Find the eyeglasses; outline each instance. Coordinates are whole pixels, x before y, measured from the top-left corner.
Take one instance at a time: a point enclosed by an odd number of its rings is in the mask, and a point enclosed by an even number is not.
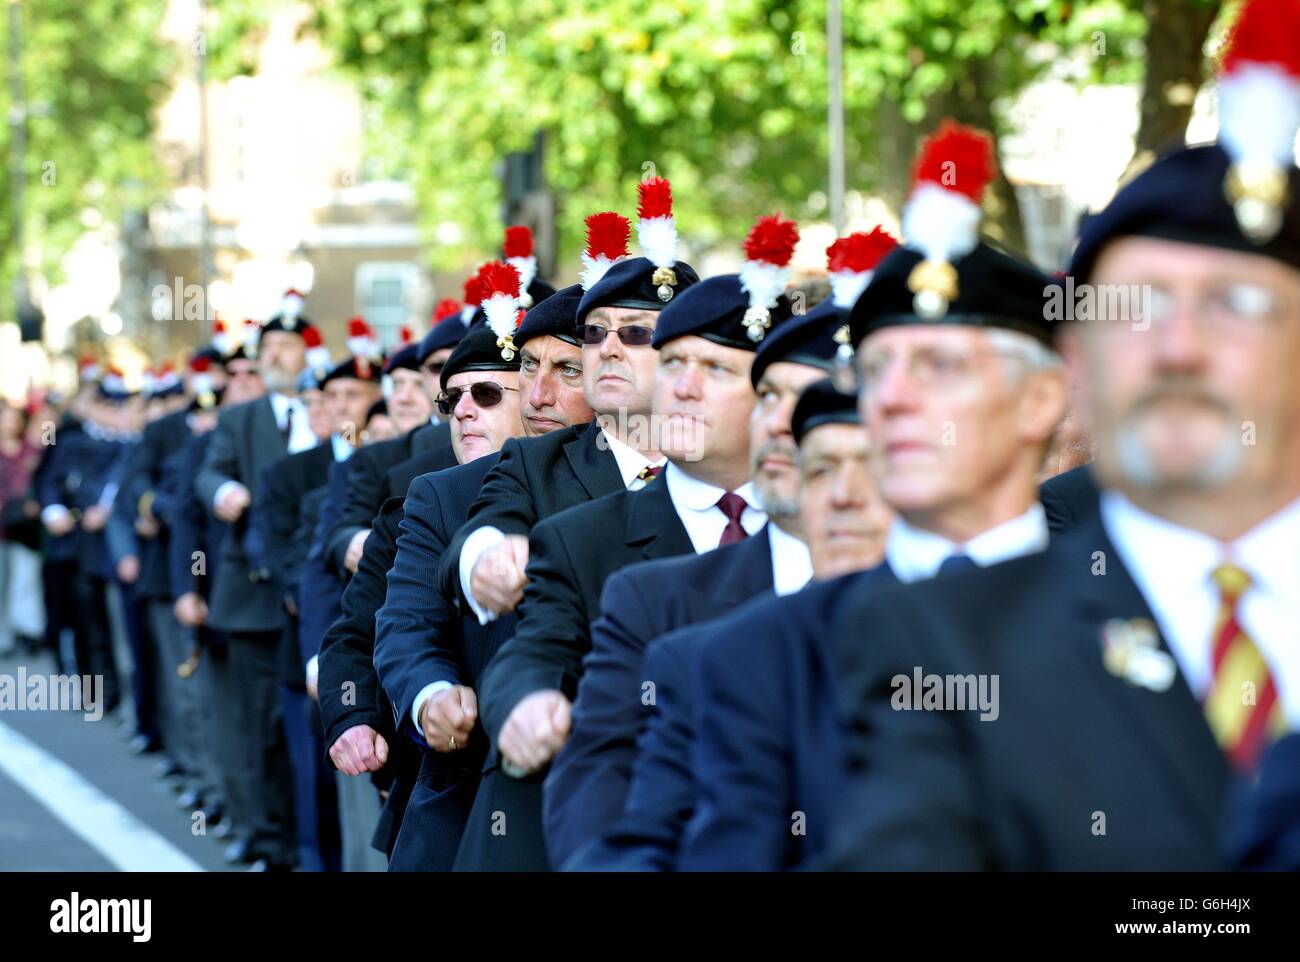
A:
[[[963,351],[937,348],[923,348],[907,354],[904,359],[908,376],[923,387],[941,390],[955,386],[968,378],[978,361],[992,357],[1015,357],[1011,352],[992,349]],[[890,351],[880,351],[864,355],[856,369],[856,389],[870,391],[880,383],[898,358]]]
[[[475,403],[481,408],[487,409],[495,406],[502,401],[505,391],[515,391],[519,389],[502,386],[491,381],[481,381],[473,384],[468,388],[451,388],[441,393],[436,400],[438,411],[444,417],[450,416],[465,393],[469,393]]]
[[[1237,281],[1211,284],[1196,292],[1193,299],[1178,295],[1167,288],[1152,284],[1129,285],[1137,293],[1136,302],[1126,312],[1120,304],[1120,309],[1109,313],[1100,313],[1101,319],[1131,322],[1137,331],[1145,330],[1152,323],[1163,326],[1177,316],[1181,305],[1201,330],[1214,334],[1261,333],[1297,311],[1295,302],[1282,293],[1260,283]]]
[[[603,343],[611,331],[616,334],[622,343],[627,346],[642,346],[650,344],[654,333],[654,328],[638,325],[630,325],[615,329],[598,324],[583,324],[577,326],[577,335],[584,345],[598,345]]]

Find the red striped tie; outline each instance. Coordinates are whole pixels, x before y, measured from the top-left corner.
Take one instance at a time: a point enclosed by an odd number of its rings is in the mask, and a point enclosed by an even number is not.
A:
[[[1252,584],[1251,575],[1237,566],[1222,563],[1211,574],[1220,592],[1220,603],[1213,642],[1213,682],[1203,705],[1210,727],[1233,767],[1241,773],[1253,770],[1264,748],[1286,726],[1281,706],[1267,663],[1239,621],[1239,601]]]

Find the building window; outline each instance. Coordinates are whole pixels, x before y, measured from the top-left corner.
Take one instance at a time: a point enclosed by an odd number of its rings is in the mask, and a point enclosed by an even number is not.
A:
[[[356,299],[360,312],[371,326],[381,345],[389,349],[398,343],[400,327],[411,323],[413,302],[415,298],[419,281],[419,268],[416,264],[396,262],[373,262],[358,265],[356,273]]]

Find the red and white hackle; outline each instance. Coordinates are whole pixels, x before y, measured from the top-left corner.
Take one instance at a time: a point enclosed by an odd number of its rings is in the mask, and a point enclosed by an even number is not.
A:
[[[652,176],[638,184],[638,212],[637,235],[643,254],[656,268],[651,281],[657,286],[657,296],[665,303],[671,300],[678,282],[674,267],[678,258],[678,236],[673,215],[671,185],[667,179]]]
[[[799,232],[794,222],[783,218],[778,214],[760,217],[751,229],[744,242],[745,260],[739,270],[741,288],[748,294],[749,304],[744,316],[747,335],[754,342],[761,342],[771,325],[771,309],[777,305],[778,298],[784,291],[790,279],[790,262],[799,239]]]
[[[628,219],[611,210],[590,215],[585,219],[587,244],[581,255],[582,266],[580,280],[584,292],[590,290],[613,265],[628,255],[628,244],[631,228]]]
[[[482,295],[481,305],[489,327],[497,336],[497,345],[501,350],[502,359],[511,361],[517,352],[512,339],[519,321],[520,274],[512,265],[498,261],[490,261],[480,267],[477,275]]]
[[[520,277],[520,306],[527,308],[532,307],[532,298],[528,290],[537,273],[537,262],[534,252],[534,239],[531,229],[522,225],[506,227],[503,248],[506,263],[515,268]]]

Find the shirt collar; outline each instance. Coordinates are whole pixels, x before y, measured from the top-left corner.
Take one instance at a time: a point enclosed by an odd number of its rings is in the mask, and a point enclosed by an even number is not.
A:
[[[813,576],[811,556],[807,544],[769,521],[767,528],[772,559],[774,592],[779,596],[791,594],[805,588]]]
[[[673,503],[681,509],[696,511],[705,511],[716,507],[726,490],[690,475],[676,464],[669,462],[666,467],[664,475]],[[747,482],[734,492],[743,498],[749,508],[761,511],[751,482]]]
[[[601,432],[610,450],[614,457],[625,488],[630,486],[637,478],[643,469],[654,464],[662,464],[664,459],[654,462],[649,461],[643,454],[615,437],[602,427]]]
[[[908,524],[902,517],[896,517],[890,529],[886,544],[886,561],[900,580],[909,582],[930,578],[936,575],[942,562],[953,555],[964,554],[983,567],[1044,550],[1048,543],[1048,530],[1045,512],[1041,504],[1036,501],[1025,513],[979,534],[963,544],[952,542],[940,535]]]
[[[353,454],[353,447],[341,434],[332,434],[329,439],[332,446],[333,458],[335,462],[342,462],[347,460]]]

